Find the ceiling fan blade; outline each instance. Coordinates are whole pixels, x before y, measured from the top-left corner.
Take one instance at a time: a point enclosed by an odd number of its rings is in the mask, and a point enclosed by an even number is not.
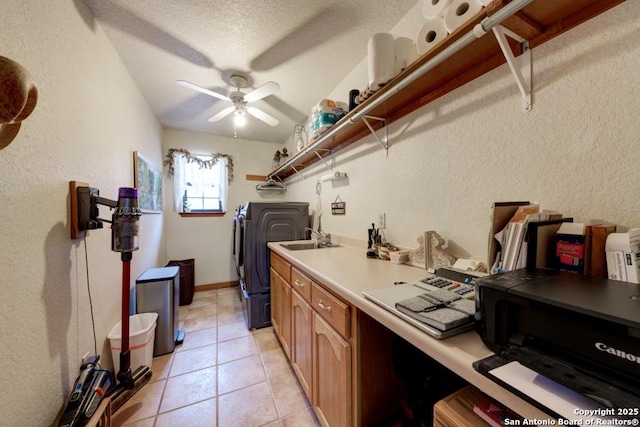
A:
[[[227,116],[235,111],[235,106],[230,106],[220,111],[220,112],[208,119],[209,122],[216,122]]]
[[[279,121],[273,117],[259,109],[255,107],[249,106],[247,106],[246,109],[248,113],[261,120],[271,126],[277,126],[279,123]]]
[[[244,98],[246,102],[253,102],[268,96],[280,90],[279,84],[272,81],[269,82],[246,94],[245,94]]]
[[[182,80],[178,80],[177,83],[182,86],[208,95],[222,100],[231,101],[227,96],[218,93],[207,89],[189,82]]]

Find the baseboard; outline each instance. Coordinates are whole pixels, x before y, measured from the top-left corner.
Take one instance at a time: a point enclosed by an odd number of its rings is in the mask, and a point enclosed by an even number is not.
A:
[[[237,281],[231,281],[227,282],[223,282],[201,285],[196,285],[194,288],[194,292],[203,291],[220,289],[224,288],[237,286],[240,283]]]

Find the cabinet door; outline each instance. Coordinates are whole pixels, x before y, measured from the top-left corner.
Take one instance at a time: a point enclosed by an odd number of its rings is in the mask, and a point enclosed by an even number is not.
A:
[[[312,310],[309,304],[305,301],[301,295],[294,291],[292,294],[292,308],[291,331],[292,335],[291,350],[291,364],[308,399],[312,400],[311,388],[312,378]]]
[[[291,287],[272,267],[270,271],[271,287],[271,319],[273,328],[280,341],[283,348],[288,358],[291,359]]]
[[[280,305],[280,300],[281,288],[279,280],[279,276],[272,267],[270,270],[271,298],[271,321],[273,329],[277,336],[281,335],[280,334],[281,314]]]
[[[289,360],[291,360],[291,307],[292,290],[290,285],[282,279],[280,279],[281,286],[279,306],[281,314],[280,322],[280,338],[282,346]]]
[[[336,427],[351,425],[351,349],[350,344],[331,328],[318,314],[313,312],[313,341],[312,345],[313,357],[313,373],[312,382],[313,392],[312,403],[316,414],[322,425]]]

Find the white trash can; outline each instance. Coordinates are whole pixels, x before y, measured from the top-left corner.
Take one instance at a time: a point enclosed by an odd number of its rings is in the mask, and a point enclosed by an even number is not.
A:
[[[158,314],[153,312],[136,314],[129,317],[129,334],[130,366],[132,373],[139,367],[145,365],[151,368],[153,355],[155,331]],[[116,374],[119,372],[120,364],[120,354],[122,347],[122,325],[120,320],[108,335],[113,360],[114,370]]]

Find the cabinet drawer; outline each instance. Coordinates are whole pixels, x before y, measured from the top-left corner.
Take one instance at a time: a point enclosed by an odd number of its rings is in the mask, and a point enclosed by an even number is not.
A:
[[[292,288],[296,290],[304,299],[307,302],[311,303],[311,279],[310,279],[300,271],[294,267],[293,267],[291,271],[291,282]]]
[[[317,312],[340,334],[345,338],[349,338],[350,330],[350,315],[349,306],[315,283],[312,283],[311,292],[312,307]]]
[[[288,283],[290,283],[291,275],[291,264],[286,261],[281,257],[275,253],[271,251],[270,259],[271,263],[271,267],[273,267],[276,272]]]

